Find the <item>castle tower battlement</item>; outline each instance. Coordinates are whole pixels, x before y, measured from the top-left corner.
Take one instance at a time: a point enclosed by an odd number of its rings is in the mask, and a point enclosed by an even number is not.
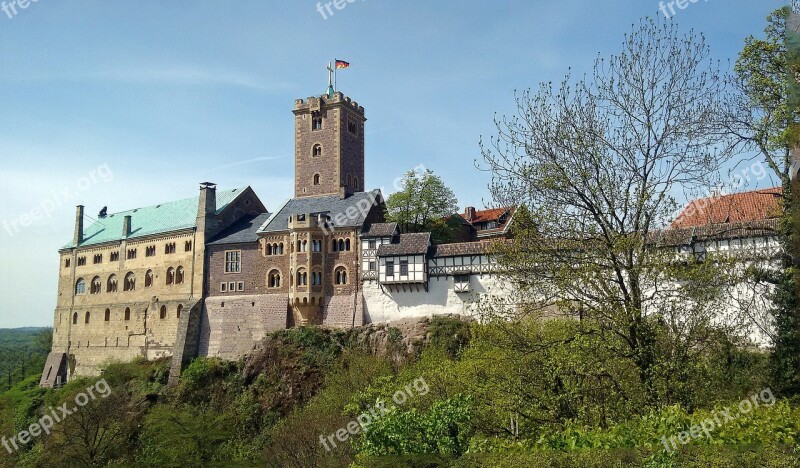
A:
[[[364,191],[365,160],[364,147],[364,127],[366,120],[364,108],[339,91],[329,96],[325,95],[296,100],[293,112],[295,116],[295,198],[326,196],[334,195],[344,198],[354,193]]]

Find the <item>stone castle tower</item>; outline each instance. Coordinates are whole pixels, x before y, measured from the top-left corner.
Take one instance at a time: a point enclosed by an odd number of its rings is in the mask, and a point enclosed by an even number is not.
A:
[[[363,108],[339,91],[318,97],[310,97],[306,100],[296,100],[293,112],[295,116],[295,198],[337,195],[342,198],[364,190],[365,159],[364,154],[364,124],[366,120]]]

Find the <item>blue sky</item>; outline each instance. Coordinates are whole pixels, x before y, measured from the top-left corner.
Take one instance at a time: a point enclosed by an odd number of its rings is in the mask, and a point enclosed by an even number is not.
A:
[[[84,204],[92,217],[106,204],[112,212],[195,195],[200,181],[211,180],[224,188],[251,185],[271,210],[292,194],[293,148],[293,100],[323,93],[326,85],[325,63],[334,58],[349,60],[352,68],[339,73],[339,89],[367,108],[367,187],[387,187],[406,170],[422,164],[440,174],[455,191],[461,206],[492,204],[486,187],[490,176],[475,169],[479,137],[491,135],[493,116],[513,112],[513,92],[563,77],[568,67],[581,74],[589,70],[598,52],[605,56],[618,51],[624,33],[643,16],[660,14],[655,0],[422,1],[356,0],[324,19],[313,0],[271,1],[39,1],[9,17],[0,10],[0,159],[2,163],[0,225],[0,327],[51,325],[55,302],[59,247],[72,237],[75,204]],[[763,32],[766,14],[785,3],[778,0],[709,0],[691,4],[673,17],[683,27],[704,32],[716,58],[734,60],[746,36]],[[30,225],[10,229],[8,223],[25,215],[37,217]]]

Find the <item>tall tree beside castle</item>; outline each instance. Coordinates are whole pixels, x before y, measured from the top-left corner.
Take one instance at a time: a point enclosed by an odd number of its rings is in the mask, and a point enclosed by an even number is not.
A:
[[[402,180],[400,190],[389,196],[386,203],[388,220],[396,223],[402,232],[418,232],[431,231],[434,239],[440,242],[449,241],[452,236],[451,232],[456,226],[452,226],[450,222],[454,214],[458,212],[458,202],[454,193],[433,170],[427,169],[423,171],[412,170],[406,173]]]
[[[800,393],[800,293],[798,286],[798,274],[791,258],[800,258],[800,240],[797,235],[798,204],[796,200],[797,185],[792,172],[798,171],[791,149],[798,147],[798,124],[800,120],[800,93],[797,92],[800,48],[800,35],[786,27],[790,22],[790,8],[785,7],[772,13],[767,19],[764,40],[749,36],[736,63],[734,80],[735,92],[731,100],[733,114],[729,124],[730,130],[748,150],[754,152],[759,160],[764,161],[781,183],[783,190],[784,217],[781,227],[782,240],[787,249],[782,269],[763,272],[762,278],[776,286],[773,314],[775,321],[775,346],[772,358],[773,380],[782,391],[792,394]]]
[[[580,315],[587,331],[607,352],[634,364],[651,402],[659,390],[652,387],[655,374],[672,374],[679,380],[685,361],[709,335],[719,298],[725,294],[726,273],[711,262],[689,262],[687,266],[676,265],[673,250],[652,248],[652,242],[671,221],[678,204],[671,195],[680,190],[701,190],[713,185],[722,164],[735,154],[735,148],[722,131],[725,79],[709,59],[710,51],[700,34],[680,34],[675,25],[646,19],[627,36],[620,54],[596,61],[593,73],[578,81],[567,75],[559,89],[544,83],[536,91],[527,91],[517,98],[517,115],[496,121],[497,135],[482,144],[483,159],[493,173],[492,192],[497,204],[526,206],[517,214],[514,243],[500,250],[502,269],[519,288],[523,313],[544,314],[555,309]]]

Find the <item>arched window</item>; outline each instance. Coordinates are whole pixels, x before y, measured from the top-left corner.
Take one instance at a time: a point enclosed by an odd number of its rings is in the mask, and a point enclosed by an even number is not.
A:
[[[338,242],[338,250],[341,251],[345,251],[345,241],[342,239],[341,238]]]
[[[76,295],[80,295],[85,294],[86,290],[85,284],[85,280],[83,278],[79,278],[76,283],[75,289],[75,293]]]
[[[73,315],[72,323],[73,325],[77,324],[78,319],[78,315],[76,311]]]
[[[167,271],[166,278],[166,285],[170,285],[174,284],[175,280],[175,272],[174,268],[170,267]]]
[[[304,270],[299,270],[297,273],[297,286],[306,286],[308,283],[308,276],[306,271]]]
[[[280,243],[278,247],[278,253],[279,255],[283,255],[284,253],[284,244],[282,243]]]
[[[104,318],[105,322],[109,322],[110,320],[111,313],[110,309],[106,309],[105,312],[105,316]]]
[[[335,239],[333,240],[332,241],[332,251],[334,252],[338,251],[338,244],[336,239]]]
[[[130,308],[126,308],[124,312],[124,319],[125,321],[129,321],[131,317],[131,313]]]
[[[353,184],[354,189],[358,189],[359,187],[359,181],[358,177],[355,177],[354,180],[354,186]]]
[[[145,278],[145,287],[147,288],[152,287],[154,278],[152,270],[148,270],[146,273]]]
[[[319,174],[315,174],[313,177],[313,185],[318,186],[316,185],[320,185],[320,176]]]
[[[92,281],[90,285],[90,294],[97,294],[101,293],[102,285],[102,284],[101,280],[99,276],[97,276],[92,279]]]
[[[124,291],[134,291],[135,289],[135,282],[136,280],[135,275],[132,271],[125,276],[124,285]]]
[[[312,285],[321,285],[322,283],[322,273],[320,272],[312,272]]]
[[[350,251],[351,249],[351,242],[349,238],[345,240],[345,249],[346,251]]]
[[[107,292],[117,292],[118,288],[118,281],[116,275],[110,275],[107,282]]]
[[[183,267],[178,267],[176,271],[175,283],[178,284],[183,284],[184,280],[184,271]]]
[[[272,270],[268,275],[268,288],[280,288],[281,284],[281,276],[279,270]]]
[[[352,177],[353,176],[349,175],[347,177],[347,185],[348,187],[352,187]]]
[[[267,247],[267,255],[270,256],[274,255],[273,246],[273,244],[268,244]]]
[[[180,319],[181,317],[182,310],[184,305],[180,304],[177,307],[177,315],[176,313],[177,319]]]
[[[312,156],[315,157],[320,157],[322,154],[322,146],[319,144],[317,144],[313,146],[312,152]]]
[[[87,311],[85,314],[85,324],[89,324],[90,322],[90,312]]]
[[[161,320],[165,319],[167,314],[167,310],[166,305],[162,305],[160,309],[160,312],[159,316]]]
[[[337,267],[334,274],[335,280],[335,284],[338,285],[346,285],[347,283],[347,270],[343,267]]]

